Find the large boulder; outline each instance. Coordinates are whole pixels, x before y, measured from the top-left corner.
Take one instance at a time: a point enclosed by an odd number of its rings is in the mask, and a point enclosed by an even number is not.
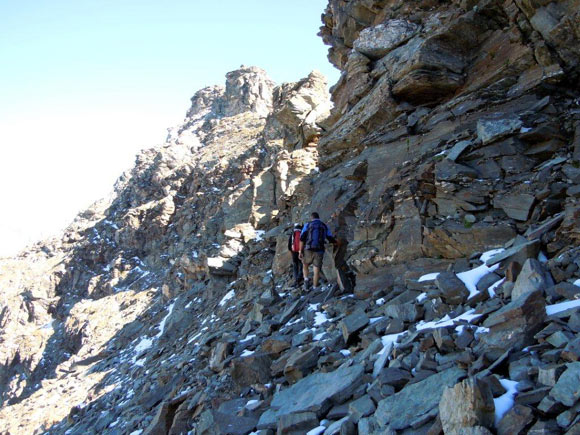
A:
[[[365,369],[360,365],[354,365],[349,367],[343,367],[331,373],[317,373],[302,379],[292,386],[275,394],[269,409],[260,418],[257,428],[275,428],[277,420],[285,415],[307,412],[313,412],[320,417],[334,404],[341,404],[352,395],[355,389],[359,387]]]
[[[458,368],[452,368],[431,376],[421,381],[411,385],[406,386],[403,390],[379,402],[375,416],[378,422],[382,427],[387,426],[391,429],[396,430],[401,430],[410,427],[417,421],[428,415],[436,416],[437,408],[443,392],[446,387],[450,387],[456,384],[458,380],[465,376],[465,372]]]

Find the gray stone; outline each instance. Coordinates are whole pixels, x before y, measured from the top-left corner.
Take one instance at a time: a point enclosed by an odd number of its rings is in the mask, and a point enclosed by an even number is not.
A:
[[[580,293],[580,287],[567,282],[561,282],[549,288],[548,294],[555,294],[560,296],[565,299],[572,300],[577,298]]]
[[[459,431],[454,432],[452,431],[448,432],[449,434],[466,435],[493,435],[493,434],[490,430],[485,427],[479,426],[475,426],[471,427],[463,427],[458,430]]]
[[[447,159],[445,159],[436,164],[435,172],[435,176],[437,180],[442,181],[462,181],[463,178],[468,178],[473,179],[478,178],[479,174],[476,170],[468,166],[459,164]]]
[[[320,417],[334,404],[340,404],[350,397],[359,386],[364,373],[364,368],[358,364],[350,367],[343,367],[331,373],[319,373],[313,374],[299,381],[292,386],[275,394],[269,409],[260,418],[258,429],[275,427],[277,419],[283,415],[309,411],[314,412]]]
[[[532,410],[528,407],[516,404],[502,418],[497,426],[497,435],[513,435],[520,434],[533,420],[533,415]]]
[[[570,332],[566,331],[558,331],[546,338],[546,342],[547,342],[556,348],[560,348],[565,346],[572,340],[574,336]]]
[[[534,259],[528,259],[524,264],[516,280],[512,293],[512,299],[516,299],[525,294],[530,292],[539,291],[543,292],[552,284],[541,263]]]
[[[568,321],[568,327],[574,332],[579,333],[580,331],[580,311],[578,310],[576,311],[570,315],[570,317]]]
[[[467,140],[463,140],[456,143],[452,148],[446,155],[446,158],[452,161],[456,161],[459,157],[472,143],[472,142]]]
[[[488,384],[473,378],[469,378],[452,387],[446,388],[443,392],[439,405],[439,414],[444,432],[447,434],[457,434],[461,428],[476,426],[483,426],[489,428],[493,426],[495,415],[495,408],[492,394]]]
[[[368,325],[369,319],[365,313],[361,310],[357,310],[343,319],[340,324],[344,340],[348,343],[352,336],[362,329]]]
[[[373,416],[368,418],[363,418],[359,420],[357,428],[359,435],[371,435],[379,433],[380,428],[375,418]]]
[[[519,194],[516,193],[512,194],[508,194],[494,197],[494,207],[502,209],[510,218],[520,221],[527,221],[531,211],[535,202],[535,196],[533,195],[523,193]]]
[[[550,414],[554,415],[562,411],[564,408],[561,403],[549,395],[544,397],[536,408],[546,415]]]
[[[487,347],[496,348],[504,351],[513,347],[517,349],[522,349],[526,346],[534,343],[534,335],[542,328],[544,320],[546,316],[545,307],[545,300],[540,291],[530,293],[526,293],[519,298],[514,300],[499,310],[489,316],[484,322],[483,326],[490,328],[490,332],[481,336],[478,348],[483,349]]]
[[[346,416],[328,426],[326,430],[322,433],[325,435],[337,435],[342,433],[342,432],[350,422],[350,417]]]
[[[447,272],[440,272],[435,281],[437,286],[441,292],[442,299],[447,303],[457,305],[464,303],[467,299],[469,295],[469,291],[465,286],[465,284],[454,274],[456,273],[446,271]]]
[[[354,422],[354,423],[358,423],[361,417],[366,417],[374,413],[376,409],[376,407],[373,401],[369,395],[365,395],[354,401],[349,404],[349,410]]]
[[[567,406],[570,407],[574,405],[580,396],[580,362],[574,362],[569,364],[565,372],[560,377],[551,392],[552,397]]]
[[[197,429],[199,433],[215,435],[244,435],[252,431],[256,426],[257,420],[252,417],[248,417],[226,414],[213,410],[207,410],[202,415],[199,423]]]
[[[437,407],[444,389],[445,388],[456,384],[458,380],[465,376],[465,372],[457,368],[452,368],[429,377],[417,383],[408,386],[399,392],[379,402],[375,416],[378,422],[382,426],[388,426],[392,429],[399,430],[409,427],[412,420],[423,415],[437,411]]]
[[[487,291],[488,288],[493,284],[500,280],[501,278],[499,275],[493,272],[490,272],[482,277],[477,283],[476,286],[477,290],[481,292]]]
[[[535,405],[539,403],[550,391],[552,387],[543,387],[536,389],[520,393],[516,397],[516,403],[522,405]]]
[[[529,242],[524,243],[513,246],[495,255],[486,261],[486,266],[492,266],[504,260],[506,264],[514,261],[518,263],[522,264],[529,258],[536,258],[539,252],[540,246],[540,240],[534,240]]]
[[[169,430],[171,426],[173,414],[170,410],[170,404],[167,402],[162,402],[157,409],[156,413],[153,419],[147,428],[143,433],[149,435],[166,434]]]
[[[531,357],[525,357],[518,360],[510,362],[509,367],[509,378],[514,381],[524,381],[529,379],[529,375],[531,363]]]
[[[539,368],[538,373],[538,383],[548,386],[555,386],[558,379],[565,369],[565,366],[561,364],[557,365],[551,365]]]
[[[312,368],[316,367],[318,360],[319,348],[312,346],[307,346],[296,350],[290,355],[284,368],[284,374],[289,383],[294,383],[300,379],[301,379],[310,372]]]
[[[518,131],[522,127],[522,123],[518,116],[507,114],[498,114],[496,117],[487,119],[480,119],[477,123],[477,134],[482,143],[485,144],[489,143]]]
[[[404,304],[392,304],[385,307],[385,314],[390,317],[401,322],[413,322],[417,320],[422,316],[424,311],[422,306],[418,305],[415,303],[406,303]]]
[[[378,59],[384,56],[392,50],[411,38],[418,30],[419,26],[406,20],[394,19],[375,26],[366,28],[360,32],[358,37],[353,44],[353,48],[357,51],[373,59]]]
[[[556,420],[558,424],[561,428],[566,428],[570,426],[574,421],[579,411],[580,406],[577,403],[575,406],[561,413],[557,416]]]
[[[555,420],[549,420],[545,421],[543,420],[539,420],[528,430],[527,435],[560,435],[561,431]]]
[[[564,349],[561,354],[562,359],[566,361],[573,362],[580,360],[580,337],[578,337],[569,342]]]
[[[299,299],[288,306],[286,310],[281,314],[279,320],[280,324],[285,324],[297,313],[301,306],[302,306],[303,302]]]
[[[262,354],[253,354],[248,356],[237,358],[233,360],[231,374],[232,378],[237,385],[242,386],[249,386],[256,383],[260,383],[264,384],[269,382],[271,374],[270,368],[271,360],[268,355]]]
[[[412,377],[409,372],[400,368],[389,367],[385,369],[380,372],[379,379],[382,384],[387,384],[399,389],[409,382]]]
[[[304,412],[292,414],[283,415],[278,419],[277,430],[277,435],[297,435],[306,433],[311,429],[318,426],[318,420],[317,415],[313,412]]]

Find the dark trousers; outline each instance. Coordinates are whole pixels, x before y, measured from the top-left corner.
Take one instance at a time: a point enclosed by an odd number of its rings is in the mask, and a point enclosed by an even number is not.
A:
[[[293,277],[295,281],[296,282],[300,282],[303,280],[303,276],[302,263],[299,258],[299,253],[297,252],[292,252],[293,268]]]

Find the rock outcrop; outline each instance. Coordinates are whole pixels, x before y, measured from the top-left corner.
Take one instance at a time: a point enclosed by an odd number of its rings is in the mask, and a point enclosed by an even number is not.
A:
[[[0,387],[3,433],[194,433],[198,434],[473,433],[576,433],[580,427],[580,251],[578,247],[580,210],[579,3],[575,0],[548,3],[519,0],[472,2],[329,0],[320,34],[329,47],[329,59],[343,74],[328,96],[324,77],[315,72],[297,82],[277,86],[257,67],[244,67],[227,75],[225,87],[210,87],[197,92],[183,123],[171,130],[165,144],[138,154],[134,168],[118,180],[114,196],[81,213],[60,239],[42,242],[13,259],[2,260]],[[326,251],[323,289],[306,293],[290,288],[288,230],[317,210],[341,243],[337,252]],[[351,293],[336,283],[336,267],[349,279]]]

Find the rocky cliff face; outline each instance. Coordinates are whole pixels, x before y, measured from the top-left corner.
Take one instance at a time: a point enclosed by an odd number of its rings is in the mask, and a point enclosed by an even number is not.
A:
[[[576,433],[578,426],[579,293],[580,91],[578,87],[580,27],[578,1],[542,2],[511,1],[458,2],[359,0],[331,0],[323,16],[322,39],[330,46],[329,59],[343,74],[332,90],[332,110],[324,78],[315,72],[299,82],[276,86],[261,69],[246,66],[227,74],[225,87],[209,87],[196,93],[183,124],[171,129],[165,145],[138,154],[134,168],[118,180],[113,198],[98,203],[79,216],[60,240],[40,243],[17,258],[3,260],[0,358],[1,430],[8,433],[272,433],[511,433]],[[305,294],[289,289],[287,231],[295,221],[306,221],[311,210],[317,210],[343,243],[334,262],[357,280],[352,292],[338,290],[330,251],[323,266],[328,284],[320,291]]]

